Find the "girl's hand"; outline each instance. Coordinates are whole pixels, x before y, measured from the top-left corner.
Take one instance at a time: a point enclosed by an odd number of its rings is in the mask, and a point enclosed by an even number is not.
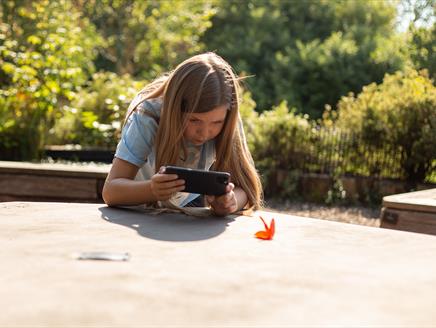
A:
[[[176,174],[164,174],[164,167],[161,167],[158,173],[152,176],[150,182],[150,188],[152,193],[156,198],[157,201],[164,201],[169,199],[176,193],[184,190],[185,186],[185,181],[182,179],[176,179],[178,178]]]
[[[229,183],[226,188],[226,194],[219,196],[206,196],[206,200],[211,206],[215,214],[220,216],[224,216],[235,212],[238,210],[238,206],[236,196],[234,192],[235,187],[233,183]]]

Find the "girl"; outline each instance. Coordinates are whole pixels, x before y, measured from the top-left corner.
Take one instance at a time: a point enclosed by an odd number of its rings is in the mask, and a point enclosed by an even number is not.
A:
[[[218,197],[206,196],[206,200],[215,214],[223,216],[245,209],[257,209],[261,206],[262,187],[250,153],[247,147],[239,115],[239,86],[238,81],[229,64],[215,53],[205,53],[188,59],[182,63],[170,74],[155,81],[140,91],[129,106],[121,139],[117,147],[114,160],[103,189],[103,199],[108,206],[124,205],[157,204],[166,207],[204,206],[204,199],[197,194],[182,193],[185,181],[172,174],[165,174],[163,165],[173,165],[208,170],[225,171],[231,173],[231,180],[226,189],[226,194]]]

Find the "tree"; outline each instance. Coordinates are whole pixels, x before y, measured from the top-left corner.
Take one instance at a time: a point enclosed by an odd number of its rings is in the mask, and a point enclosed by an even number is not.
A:
[[[398,0],[398,19],[397,24],[399,29],[404,32],[407,38],[408,54],[413,66],[417,69],[427,69],[431,78],[436,79],[436,0]]]
[[[422,27],[420,28],[411,27],[409,31],[409,48],[410,58],[413,64],[416,69],[427,69],[431,78],[436,81],[436,24],[433,24],[433,26],[429,28]]]
[[[335,105],[341,96],[351,91],[359,92],[363,86],[374,81],[380,82],[386,72],[393,72],[404,67],[406,55],[401,49],[404,42],[401,38],[396,37],[394,32],[395,6],[389,2],[360,0],[352,1],[288,1],[272,0],[267,2],[259,0],[252,0],[241,2],[226,1],[219,3],[216,14],[212,19],[212,27],[208,29],[202,39],[209,49],[215,49],[235,66],[237,70],[255,76],[247,81],[260,112],[286,99],[291,107],[297,107],[298,111],[309,114],[313,118],[320,118],[326,104]]]
[[[97,68],[115,72],[120,75],[127,74],[146,79],[152,79],[163,72],[171,69],[182,60],[202,50],[203,47],[199,39],[202,34],[210,25],[209,19],[214,12],[213,8],[207,1],[185,1],[181,0],[163,1],[106,0],[75,0],[74,5],[79,10],[92,22],[105,40],[105,44],[99,47],[99,55],[96,61]]]
[[[436,0],[397,0],[398,4],[398,23],[404,30],[413,26],[418,28],[433,25],[435,21],[435,16]]]

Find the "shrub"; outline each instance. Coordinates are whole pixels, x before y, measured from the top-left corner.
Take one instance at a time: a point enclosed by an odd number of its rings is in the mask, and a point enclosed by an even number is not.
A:
[[[426,177],[434,173],[436,169],[435,163],[436,155],[436,88],[424,70],[420,72],[408,68],[406,71],[393,74],[387,74],[381,84],[371,84],[364,88],[362,93],[357,96],[351,95],[342,98],[338,105],[338,116],[335,123],[337,127],[343,130],[358,132],[362,134],[362,142],[371,145],[378,145],[381,141],[395,150],[401,169],[401,177],[407,180],[413,185],[424,181]]]
[[[246,107],[242,106],[241,111],[247,136],[247,141],[257,167],[263,178],[264,187],[266,195],[276,195],[280,197],[295,196],[297,192],[297,188],[298,178],[295,173],[295,169],[300,165],[299,161],[304,160],[302,157],[298,157],[298,154],[305,154],[305,148],[310,141],[308,131],[313,130],[313,125],[308,119],[307,115],[296,114],[295,109],[289,110],[286,102],[283,102],[278,106],[266,111],[259,115],[254,110],[254,103],[247,94],[244,96]]]
[[[94,47],[99,44],[99,39],[89,22],[84,20],[77,24],[81,17],[68,0],[55,1],[43,0],[29,3],[21,1],[5,1],[0,4],[0,145],[1,153],[14,150],[17,159],[30,160],[38,158],[48,132],[54,123],[56,111],[74,97],[76,86],[84,83],[93,69]]]
[[[70,104],[65,106],[59,111],[57,120],[54,128],[50,130],[50,136],[48,140],[50,144],[79,144],[84,147],[101,147],[111,149],[115,148],[119,138],[119,133],[129,104],[135,95],[146,83],[135,81],[128,75],[118,76],[117,74],[109,72],[100,72],[94,74],[85,87],[80,90]]]

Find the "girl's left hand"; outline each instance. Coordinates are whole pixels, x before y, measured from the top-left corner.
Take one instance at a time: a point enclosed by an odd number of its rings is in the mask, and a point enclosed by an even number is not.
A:
[[[226,194],[219,196],[206,196],[206,200],[211,206],[215,214],[219,216],[224,216],[236,212],[238,208],[237,200],[234,191],[235,187],[233,183],[229,183],[226,188]]]

